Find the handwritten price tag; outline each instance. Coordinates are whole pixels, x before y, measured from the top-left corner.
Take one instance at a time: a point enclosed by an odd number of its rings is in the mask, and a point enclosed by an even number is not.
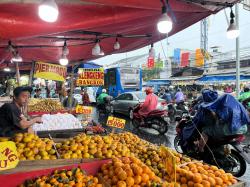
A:
[[[17,154],[16,146],[14,142],[10,141],[5,141],[7,142],[0,142],[0,170],[5,170],[9,169],[14,168],[16,167],[19,161]]]
[[[92,114],[93,108],[88,106],[85,106],[77,105],[76,109],[76,113],[79,114]]]
[[[123,129],[125,126],[126,120],[118,118],[111,116],[109,116],[107,122],[107,126],[118,128],[119,128]]]
[[[167,148],[163,146],[161,146],[160,149],[160,155],[165,159],[164,161],[165,163],[166,173],[171,180],[172,181],[176,182],[176,158],[172,152]]]

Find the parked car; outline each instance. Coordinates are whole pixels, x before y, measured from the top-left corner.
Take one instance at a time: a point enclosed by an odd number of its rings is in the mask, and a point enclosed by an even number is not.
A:
[[[111,103],[111,108],[110,106],[111,113],[120,113],[129,116],[131,120],[133,117],[133,108],[140,103],[142,103],[144,102],[146,97],[146,93],[141,91],[136,91],[138,92],[130,92],[124,93],[115,98]],[[157,109],[163,110],[167,110],[167,106],[165,100],[158,98],[158,104]]]

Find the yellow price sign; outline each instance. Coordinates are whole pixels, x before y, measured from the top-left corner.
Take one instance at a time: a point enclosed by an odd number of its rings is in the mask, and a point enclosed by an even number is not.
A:
[[[168,176],[168,178],[172,181],[176,182],[176,158],[174,154],[173,154],[169,148],[162,146],[160,148],[160,155],[165,159],[164,161],[165,163],[166,173]]]
[[[18,157],[15,143],[11,141],[7,141],[5,142],[0,142],[0,170],[5,170],[9,169],[14,168],[16,167],[19,161]]]
[[[126,120],[120,118],[112,117],[114,116],[109,116],[107,122],[107,126],[119,128],[123,129],[125,127],[126,121]]]
[[[79,114],[92,114],[93,108],[88,106],[84,106],[78,105],[76,107],[76,113]]]

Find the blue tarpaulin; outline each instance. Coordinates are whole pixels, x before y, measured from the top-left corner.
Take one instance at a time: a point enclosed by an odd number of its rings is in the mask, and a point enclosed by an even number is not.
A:
[[[188,139],[192,134],[196,128],[197,127],[204,122],[206,112],[204,111],[209,110],[215,112],[219,118],[229,125],[228,128],[231,134],[235,134],[242,126],[250,124],[250,120],[248,114],[246,110],[241,103],[238,102],[233,96],[229,94],[225,94],[217,99],[213,102],[207,104],[205,103],[201,104],[198,110],[196,115],[193,119],[192,121],[192,125],[188,126],[183,129],[183,135],[182,137],[184,141]]]
[[[198,81],[207,82],[214,82],[223,81],[227,81],[236,80],[236,76],[234,75],[221,75],[223,76],[216,75],[210,76],[206,75],[198,79]],[[241,75],[240,78],[240,80],[250,80],[250,76],[245,75]]]

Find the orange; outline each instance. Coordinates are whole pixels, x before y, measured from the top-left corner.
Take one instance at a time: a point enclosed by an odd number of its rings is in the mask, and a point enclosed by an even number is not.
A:
[[[180,175],[181,174],[176,173],[176,181],[180,181],[180,177],[181,179]]]
[[[127,176],[132,177],[134,175],[132,169],[128,168],[126,169],[125,170],[126,174],[127,172]]]
[[[212,173],[208,173],[208,176],[214,178],[216,176]]]
[[[234,179],[229,180],[233,183],[231,184],[234,184],[238,182],[237,180],[233,178]]]
[[[193,180],[194,174],[192,172],[188,172],[186,175],[187,180]]]
[[[186,184],[181,184],[181,187],[188,187],[188,185]]]
[[[193,176],[193,181],[196,183],[201,183],[202,182],[202,178],[200,174],[199,175],[198,173]]]
[[[117,174],[119,175],[117,175],[120,180],[126,180],[127,176],[126,172],[124,171],[122,171]]]
[[[202,183],[203,186],[206,187],[210,187],[210,182],[205,180],[203,180]]]
[[[126,182],[127,186],[133,186],[134,184],[134,179],[131,177],[127,177]]]
[[[216,166],[210,166],[210,169],[214,171],[218,170],[218,167]]]
[[[147,174],[143,173],[141,176],[142,178],[142,182],[147,183],[149,180],[149,176]]]
[[[203,185],[199,183],[195,183],[194,186],[195,187],[203,187]]]
[[[120,180],[116,177],[118,176],[113,176],[112,179],[112,184],[118,184],[116,183]]]
[[[142,180],[142,177],[140,175],[136,175],[134,178],[134,183],[136,184],[140,184]]]
[[[118,181],[117,186],[118,187],[126,187],[126,183],[123,181]]]
[[[201,174],[203,180],[207,180],[208,178],[208,176],[203,174]]]
[[[198,171],[196,167],[194,167],[189,170],[193,173],[197,173]]]
[[[220,177],[221,175],[220,171],[216,171],[214,172],[215,176]]]
[[[97,184],[96,187],[102,187],[104,185],[100,184]]]
[[[222,185],[223,184],[223,180],[221,178],[217,177],[215,177],[216,184],[218,185]]]
[[[203,168],[206,170],[207,170],[211,167],[210,166],[205,164],[204,166],[203,164]]]
[[[188,181],[188,187],[193,187],[194,186],[194,182],[192,181]]]
[[[186,170],[190,170],[191,169],[187,166],[183,166],[182,169]]]
[[[208,177],[208,181],[209,181],[211,186],[215,186],[216,182],[214,178],[212,177]]]
[[[182,185],[183,184],[186,184],[187,183],[187,179],[185,177],[181,177],[180,181]]]
[[[223,182],[227,183],[225,182],[229,182],[227,181],[229,180],[227,174],[222,174],[220,177],[223,181]]]
[[[120,167],[119,167],[115,169],[115,174],[117,174],[123,171],[124,170]]]

